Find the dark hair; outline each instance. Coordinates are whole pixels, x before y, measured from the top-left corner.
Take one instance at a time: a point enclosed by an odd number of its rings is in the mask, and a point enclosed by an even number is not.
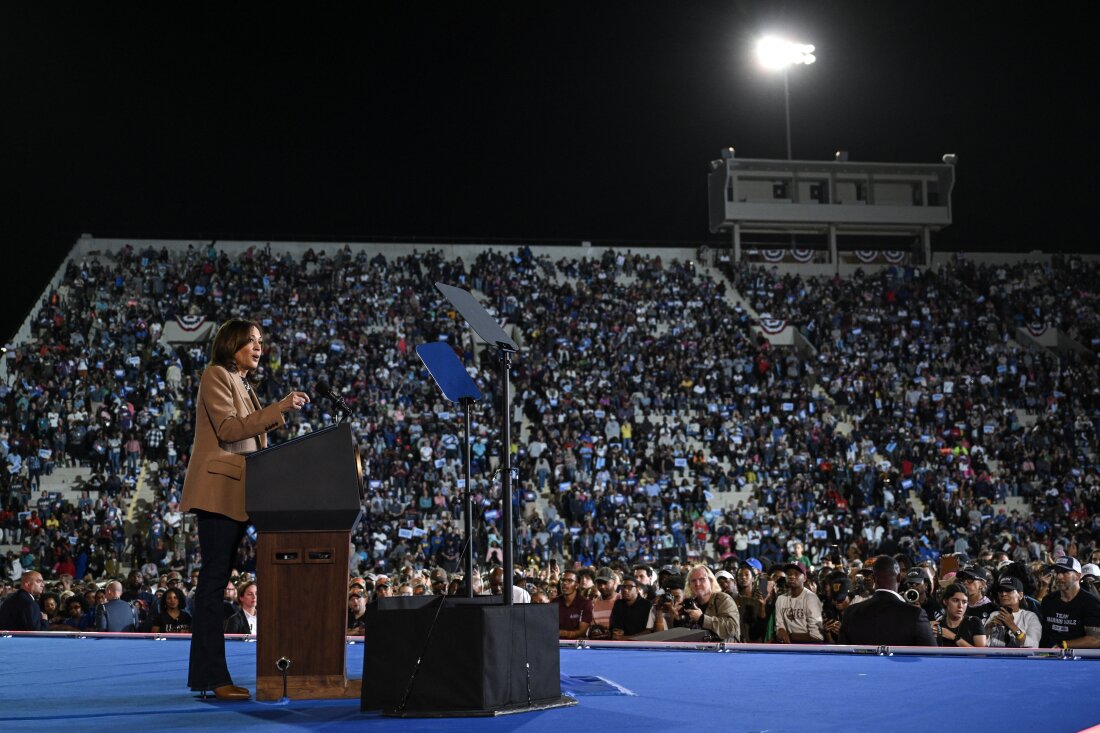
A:
[[[186,609],[187,601],[186,597],[180,589],[176,588],[169,588],[165,590],[161,600],[161,606],[162,610],[167,610],[167,604],[166,600],[169,595],[176,596],[178,603],[178,608],[182,611]]]
[[[964,585],[956,582],[951,584],[944,588],[941,594],[941,600],[945,602],[949,598],[954,595],[960,593],[968,597],[970,597]]]
[[[248,343],[252,328],[256,328],[262,336],[263,332],[262,328],[255,321],[240,319],[231,319],[222,324],[219,328],[212,343],[210,351],[210,362],[223,367],[235,373],[236,369],[235,355],[242,347]]]

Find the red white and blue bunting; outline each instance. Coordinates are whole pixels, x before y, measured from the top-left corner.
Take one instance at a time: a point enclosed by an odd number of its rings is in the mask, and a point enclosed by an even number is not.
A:
[[[180,329],[186,332],[195,332],[202,328],[206,321],[206,317],[201,315],[177,315],[175,319]]]
[[[784,250],[780,249],[761,249],[761,255],[766,261],[774,263],[780,262],[784,256]]]
[[[773,335],[780,333],[786,328],[787,324],[786,319],[767,318],[762,317],[759,322],[761,329],[766,333]]]
[[[886,259],[886,261],[892,264],[900,264],[904,259],[906,254],[902,251],[896,251],[892,250],[882,252],[882,256]]]
[[[813,250],[805,249],[795,249],[791,250],[792,257],[798,262],[803,263],[810,262],[814,256]]]
[[[878,252],[871,250],[857,250],[853,252],[857,258],[863,263],[868,264],[874,261],[878,257]]]
[[[1031,336],[1037,338],[1043,335],[1047,330],[1047,325],[1044,321],[1038,320],[1035,320],[1028,322],[1026,327]]]

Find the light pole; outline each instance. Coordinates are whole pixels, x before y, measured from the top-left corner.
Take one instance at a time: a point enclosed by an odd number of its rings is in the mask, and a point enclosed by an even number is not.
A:
[[[815,49],[814,45],[797,43],[774,37],[770,36],[762,38],[757,44],[756,51],[758,60],[766,69],[783,70],[786,126],[787,159],[792,160],[788,72],[790,66],[796,64],[810,65],[817,59],[813,54]]]

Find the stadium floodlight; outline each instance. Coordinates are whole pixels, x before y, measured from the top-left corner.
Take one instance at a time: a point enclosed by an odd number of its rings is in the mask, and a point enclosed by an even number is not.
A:
[[[808,65],[817,61],[814,55],[815,47],[811,44],[804,44],[791,41],[772,36],[766,36],[758,41],[756,48],[757,58],[764,68],[772,70],[779,70],[783,71],[785,103],[787,148],[787,159],[792,160],[792,154],[790,128],[790,116],[788,70],[792,65]]]
[[[813,54],[816,48],[810,44],[802,44],[785,40],[772,36],[761,38],[757,45],[756,50],[759,61],[766,68],[776,70],[782,70],[792,65],[802,64],[807,65],[814,63],[817,59]]]

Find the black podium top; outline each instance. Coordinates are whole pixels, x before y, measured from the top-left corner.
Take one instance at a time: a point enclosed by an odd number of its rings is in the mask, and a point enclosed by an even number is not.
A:
[[[251,454],[246,458],[246,512],[258,531],[333,531],[354,529],[362,515],[361,493],[362,481],[359,451],[348,423],[327,427]]]

